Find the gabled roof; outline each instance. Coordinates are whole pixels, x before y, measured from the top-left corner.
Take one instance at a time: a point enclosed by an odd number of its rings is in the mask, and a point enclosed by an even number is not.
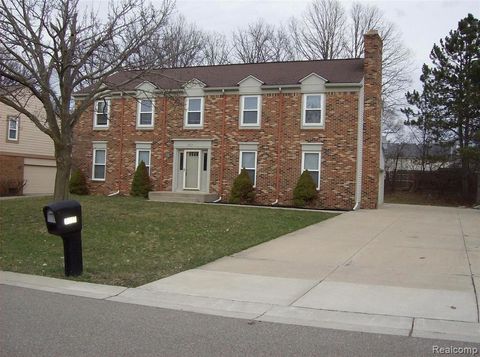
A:
[[[127,91],[134,90],[142,81],[149,81],[159,88],[169,90],[182,89],[183,85],[193,79],[203,82],[207,88],[227,88],[238,87],[238,83],[250,76],[254,77],[262,81],[265,86],[272,86],[299,85],[299,81],[313,73],[324,78],[330,83],[360,83],[363,77],[363,58],[355,59],[321,60],[238,64],[159,69],[152,70],[144,75],[117,89]],[[137,72],[121,71],[108,78],[113,87],[139,74]],[[76,94],[88,93],[88,88],[86,88]]]

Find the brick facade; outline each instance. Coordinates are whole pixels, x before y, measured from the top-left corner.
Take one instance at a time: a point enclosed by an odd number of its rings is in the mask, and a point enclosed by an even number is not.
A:
[[[302,94],[299,88],[279,89],[271,88],[262,92],[261,128],[257,129],[239,128],[239,114],[240,93],[233,91],[212,93],[204,92],[204,124],[202,129],[184,129],[184,95],[155,95],[154,128],[149,130],[140,130],[136,127],[137,99],[130,95],[111,97],[110,124],[108,130],[93,130],[93,105],[75,126],[74,162],[90,179],[92,174],[92,141],[107,141],[107,160],[105,181],[96,182],[88,179],[89,191],[95,194],[108,194],[118,191],[122,194],[128,194],[135,169],[136,155],[136,142],[151,142],[151,177],[155,191],[171,191],[174,172],[174,139],[211,139],[210,176],[209,192],[218,194],[226,202],[231,186],[239,170],[239,143],[258,143],[257,157],[256,198],[257,203],[268,205],[277,200],[280,205],[292,205],[293,190],[301,173],[302,143],[321,143],[321,180],[318,200],[313,205],[318,208],[351,209],[355,206],[358,116],[361,100],[359,87],[351,87],[326,89],[325,128],[305,129],[301,128]],[[375,63],[381,56],[381,42],[378,36],[371,36],[372,52],[366,50],[365,67],[365,112],[362,199],[362,206],[366,208],[376,208],[378,189],[378,176],[380,141],[380,104],[381,74],[377,73],[382,63]]]

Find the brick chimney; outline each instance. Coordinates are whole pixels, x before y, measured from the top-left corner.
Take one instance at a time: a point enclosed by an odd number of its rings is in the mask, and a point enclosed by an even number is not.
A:
[[[361,208],[376,208],[378,197],[380,170],[381,130],[381,124],[382,102],[381,96],[382,86],[382,54],[383,42],[376,30],[370,30],[364,36],[364,115],[363,138],[362,201]]]

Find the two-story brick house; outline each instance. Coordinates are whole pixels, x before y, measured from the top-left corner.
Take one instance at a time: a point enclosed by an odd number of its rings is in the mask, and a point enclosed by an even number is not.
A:
[[[376,31],[370,31],[365,37],[365,58],[321,61],[302,61],[193,67],[153,70],[139,79],[128,81],[134,74],[127,72],[116,73],[109,80],[114,90],[99,100],[83,116],[75,127],[74,162],[87,176],[90,192],[100,194],[128,194],[135,169],[142,160],[148,167],[155,191],[173,193],[204,193],[205,199],[226,201],[234,179],[242,167],[248,170],[257,192],[256,201],[261,204],[291,205],[294,188],[303,170],[308,170],[317,185],[318,193],[317,207],[345,209],[377,207],[381,193],[380,177],[381,124],[381,76],[382,42]],[[75,100],[81,100],[83,92],[78,92]]]

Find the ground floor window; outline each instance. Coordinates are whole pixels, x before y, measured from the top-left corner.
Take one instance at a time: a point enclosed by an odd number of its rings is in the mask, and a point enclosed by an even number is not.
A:
[[[320,170],[321,156],[320,152],[303,151],[302,154],[302,174],[307,169],[317,187],[317,191],[320,187]]]
[[[151,150],[139,149],[137,149],[136,154],[136,167],[143,161],[145,165],[147,168],[149,175],[151,174],[151,167],[150,162],[151,154]]]
[[[104,181],[106,176],[106,149],[103,149],[95,148],[93,154],[93,172],[92,179],[95,180]]]
[[[257,159],[257,152],[255,151],[240,151],[240,162],[239,173],[242,169],[246,169],[246,170],[249,175],[254,187],[256,186],[256,181]]]

